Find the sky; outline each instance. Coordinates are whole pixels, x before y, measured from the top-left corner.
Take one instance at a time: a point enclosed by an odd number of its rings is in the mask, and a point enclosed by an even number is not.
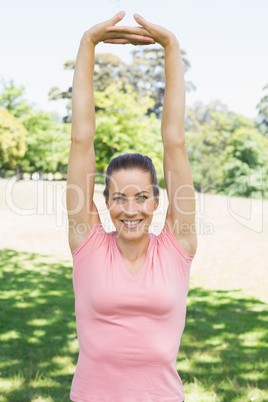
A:
[[[268,0],[129,0],[15,0],[2,0],[0,20],[0,79],[8,80],[13,79],[16,86],[25,86],[27,99],[39,108],[48,111],[57,111],[61,117],[65,115],[66,100],[48,101],[48,92],[54,85],[65,91],[72,85],[73,70],[63,70],[64,63],[68,60],[75,60],[83,33],[92,26],[111,17],[120,10],[126,10],[126,16],[120,25],[136,25],[132,14],[138,13],[148,20],[164,27],[175,33],[182,49],[186,51],[191,67],[185,76],[186,81],[191,81],[196,87],[196,91],[186,94],[186,102],[189,106],[198,100],[206,103],[218,99],[228,106],[230,110],[250,118],[258,116],[256,106],[265,93],[262,88],[268,83],[268,31],[267,26]],[[119,45],[99,44],[96,49],[96,53],[114,53],[127,63],[131,62],[132,45]]]

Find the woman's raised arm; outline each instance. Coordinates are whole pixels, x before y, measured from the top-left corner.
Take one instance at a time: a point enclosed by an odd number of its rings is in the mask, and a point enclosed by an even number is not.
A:
[[[188,157],[185,146],[184,120],[185,110],[185,87],[182,60],[181,60],[179,44],[174,34],[162,27],[147,21],[139,15],[135,13],[134,18],[141,27],[109,27],[106,31],[111,32],[135,34],[142,30],[144,35],[152,37],[154,41],[162,45],[165,51],[165,75],[166,79],[165,88],[165,93],[162,118],[161,131],[164,150],[164,173],[169,205],[166,217],[166,224],[174,235],[180,242],[189,254],[194,254],[196,250],[197,244],[195,221],[195,197],[193,184]],[[116,43],[115,39],[112,43]]]
[[[169,202],[169,206],[166,217],[166,224],[174,235],[180,242],[189,254],[195,254],[197,246],[197,242],[195,220],[195,196],[189,161],[185,145],[184,119],[185,113],[185,87],[184,76],[179,44],[176,38],[172,36],[169,43],[165,47],[165,71],[166,81],[161,130],[164,150],[164,171],[166,186]]]
[[[67,183],[67,202],[69,226],[69,245],[72,252],[77,247],[89,231],[99,219],[98,212],[93,200],[93,196],[95,180],[95,162],[94,145],[95,123],[95,114],[93,88],[94,55],[95,51],[95,46],[87,32],[82,37],[76,61],[72,91],[72,117],[71,144],[69,157]]]
[[[123,18],[124,14],[118,14],[109,21],[97,25],[85,32],[81,40],[76,62],[73,81],[72,94],[72,118],[71,143],[68,168],[67,187],[67,202],[69,226],[69,244],[72,252],[81,242],[94,225],[99,221],[99,215],[95,204],[93,200],[95,180],[95,161],[94,146],[95,124],[95,107],[94,102],[93,79],[95,48],[98,43],[106,38],[105,30],[111,23],[115,24]]]

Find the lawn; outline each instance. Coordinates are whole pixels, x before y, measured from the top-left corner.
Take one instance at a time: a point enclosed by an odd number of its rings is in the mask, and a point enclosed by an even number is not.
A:
[[[70,386],[77,359],[78,347],[76,336],[72,282],[72,267],[69,261],[59,260],[58,258],[34,253],[20,252],[10,249],[2,249],[0,253],[1,326],[0,401],[20,402],[27,401],[68,401]],[[262,301],[244,294],[242,290],[211,290],[197,287],[192,279],[188,302],[187,321],[177,362],[177,368],[183,381],[187,401],[268,401],[267,380],[268,376],[267,343],[267,333],[268,321],[266,304]]]

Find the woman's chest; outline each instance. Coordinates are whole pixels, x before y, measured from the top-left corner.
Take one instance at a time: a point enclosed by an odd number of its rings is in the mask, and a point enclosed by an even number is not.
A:
[[[186,300],[188,289],[188,278],[180,274],[180,268],[177,264],[171,266],[165,258],[160,258],[152,254],[144,266],[142,268],[143,272],[139,272],[144,261],[139,261],[137,266],[130,264],[127,265],[127,261],[113,259],[112,257],[103,259],[102,264],[96,262],[93,255],[84,266],[74,272],[74,284],[76,300],[76,310],[87,312],[91,311],[92,314],[103,315],[111,315],[115,316],[125,314],[129,315],[146,314],[157,317],[169,315],[176,310],[180,310],[184,311],[186,304]],[[135,276],[135,269],[138,269],[138,276]]]

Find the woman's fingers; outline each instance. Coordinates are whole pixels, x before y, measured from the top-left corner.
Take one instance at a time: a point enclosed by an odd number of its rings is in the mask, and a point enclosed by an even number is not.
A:
[[[117,44],[127,44],[130,42],[126,39],[118,38],[114,39],[116,38],[112,39],[107,39],[103,41],[104,43]]]
[[[165,48],[175,37],[176,39],[175,35],[166,29],[160,26],[147,21],[142,16],[138,14],[134,14],[134,18],[136,22],[143,26],[147,31],[150,34],[148,35],[154,39],[154,40]]]
[[[150,37],[139,35],[114,32],[110,33],[111,37],[104,40],[103,42],[106,43],[123,43],[121,44],[129,43],[137,45],[140,44],[142,45],[147,44],[153,44],[156,42]]]
[[[111,26],[105,29],[105,31],[107,36],[105,39],[109,40],[110,39],[115,39],[119,38],[122,39],[126,39],[129,41],[139,42],[143,43],[145,42],[149,42],[153,45],[155,43],[154,39],[150,36],[148,32],[141,27],[118,26]]]
[[[149,31],[150,30],[151,24],[140,15],[138,14],[134,14],[133,16],[137,23],[139,24]]]
[[[147,30],[140,26],[136,27],[130,26],[110,26],[106,28],[106,32],[115,32],[125,34],[133,34],[150,37],[150,33]]]
[[[109,20],[114,24],[106,27],[105,32],[106,37],[105,40],[114,39],[126,39],[128,43],[135,44],[150,44],[158,43],[165,48],[172,41],[174,41],[175,35],[166,29],[158,25],[152,23],[146,20],[139,14],[134,14],[134,18],[139,25],[135,27],[129,26],[116,26],[113,22],[123,19],[125,12],[120,12],[113,19]],[[120,43],[117,41],[115,42],[105,42],[108,43]],[[122,43],[126,43],[124,40]]]
[[[118,13],[113,17],[109,20],[107,21],[110,23],[112,24],[110,25],[114,25],[121,21],[124,17],[125,15],[125,11],[121,11]]]

